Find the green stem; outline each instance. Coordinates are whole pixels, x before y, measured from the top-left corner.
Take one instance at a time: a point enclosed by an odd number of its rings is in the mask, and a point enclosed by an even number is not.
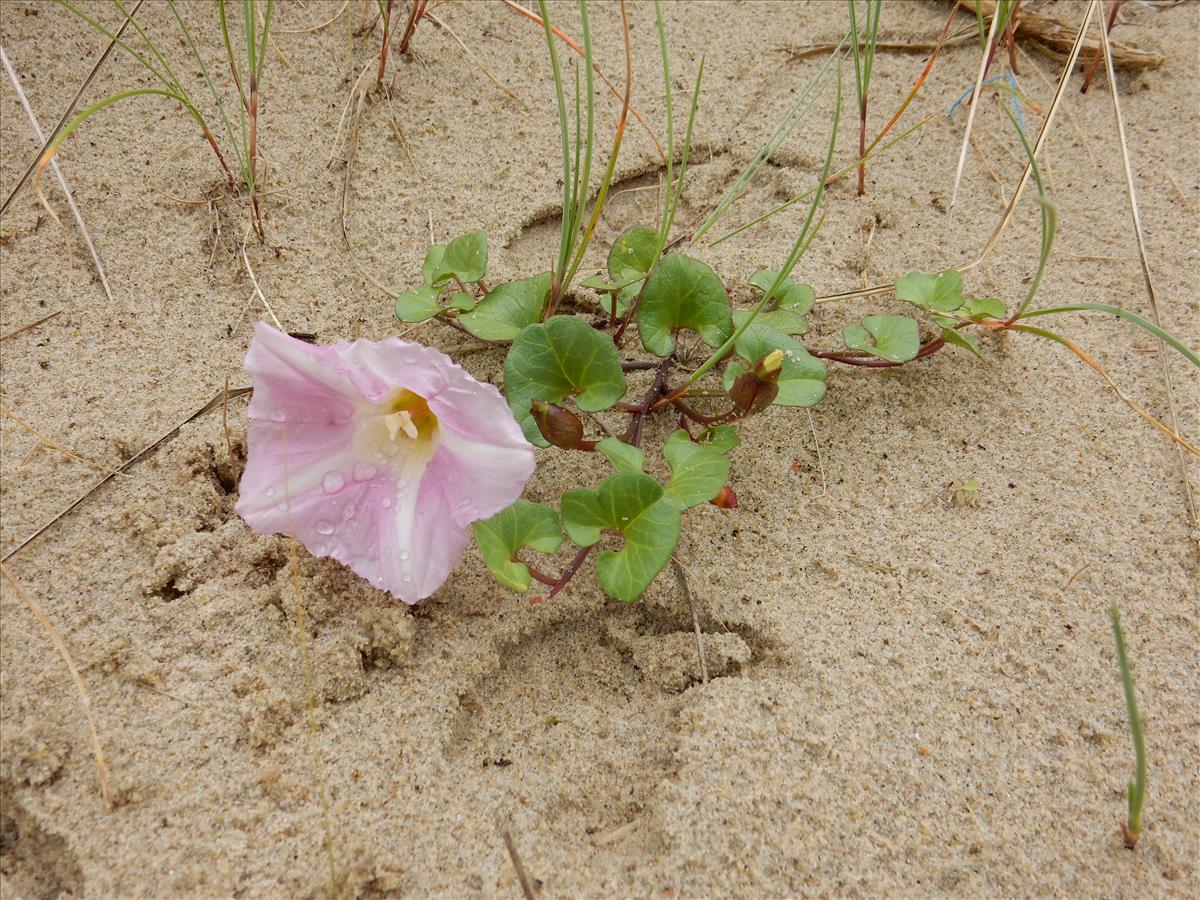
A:
[[[1182,355],[1193,365],[1200,368],[1200,356],[1184,344],[1171,333],[1138,315],[1125,309],[1105,304],[1091,303],[1083,303],[1040,309],[1021,314],[1017,317],[1022,320],[1040,316],[1079,311],[1095,311],[1115,315],[1139,327],[1162,340]]]
[[[842,76],[839,68],[836,104],[829,144],[817,192],[810,207],[803,227],[784,265],[780,270],[774,282],[755,305],[740,327],[694,371],[683,387],[683,390],[697,381],[710,370],[733,348],[738,340],[783,284],[819,229],[820,223],[813,228],[814,220],[828,179],[835,147],[842,106]]]
[[[1142,722],[1138,709],[1132,673],[1120,620],[1119,609],[1115,604],[1109,611],[1115,641],[1130,729],[1134,745],[1135,761],[1135,776],[1128,786],[1128,822],[1126,828],[1126,843],[1132,848],[1142,832],[1141,818],[1145,796],[1147,777],[1147,766],[1145,744]]]

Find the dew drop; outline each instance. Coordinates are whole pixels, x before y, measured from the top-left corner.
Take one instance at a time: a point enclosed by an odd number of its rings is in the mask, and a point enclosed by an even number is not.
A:
[[[411,573],[405,573],[403,576],[403,580],[406,582],[413,582],[413,577]]]
[[[333,523],[323,520],[316,524],[316,531],[322,535],[331,535],[334,531]]]
[[[284,422],[286,419],[285,413],[281,410],[272,410],[270,414],[270,419],[275,422]]]
[[[375,464],[365,461],[359,461],[353,466],[352,475],[355,482],[364,482],[374,478],[378,472],[378,468]]]
[[[385,457],[394,457],[399,452],[400,448],[398,444],[394,441],[389,441],[382,446],[382,452]]]
[[[342,515],[344,520],[350,520],[354,515],[356,511],[356,506],[353,502],[349,502],[343,509]]]
[[[326,493],[333,494],[341,490],[345,485],[345,478],[340,472],[332,471],[323,476],[322,485]]]
[[[398,492],[402,492],[407,489],[409,483],[407,479],[401,478],[397,478],[395,485]]]
[[[387,509],[391,508],[393,502],[391,498],[386,496],[381,499],[380,503],[383,508]]]
[[[405,551],[401,551],[399,554],[399,559],[402,561],[407,561],[411,555]]]
[[[269,487],[264,490],[265,495],[269,498],[274,497],[275,493],[275,489],[270,487]]]

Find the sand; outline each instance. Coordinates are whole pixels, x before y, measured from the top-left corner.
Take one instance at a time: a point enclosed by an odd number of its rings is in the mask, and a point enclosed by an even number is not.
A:
[[[605,600],[591,575],[541,604],[498,588],[472,549],[436,596],[410,610],[331,562],[299,554],[302,633],[287,540],[253,535],[232,511],[246,425],[244,400],[228,405],[229,447],[219,411],[196,420],[5,563],[61,631],[83,672],[112,776],[115,809],[103,807],[84,718],[62,659],[12,589],[3,587],[0,892],[6,897],[520,895],[501,832],[508,832],[541,896],[1042,895],[1196,896],[1200,891],[1200,677],[1197,554],[1175,449],[1063,348],[1015,335],[984,342],[982,362],[956,350],[894,372],[831,369],[828,398],[812,412],[776,409],[747,423],[733,461],[739,509],[689,512],[679,550],[699,609],[711,679],[701,683],[688,604],[668,569],[634,607]],[[277,34],[267,67],[260,146],[268,163],[267,243],[246,242],[248,261],[280,321],[324,340],[398,332],[385,292],[416,284],[428,241],[486,228],[494,282],[542,271],[557,245],[557,127],[540,29],[499,4],[450,3],[435,11],[519,100],[493,86],[448,34],[427,21],[389,67],[401,147],[385,101],[367,100],[358,126],[344,246],[340,230],[345,155],[335,138],[352,82],[378,51],[378,36],[352,38],[359,2],[311,34]],[[244,376],[240,368],[254,318],[267,318],[243,264],[244,204],[207,201],[222,179],[191,121],[163,100],[142,97],[96,115],[59,154],[115,290],[107,302],[51,178],[45,188],[68,227],[54,225],[27,190],[3,219],[3,333],[57,311],[55,319],[0,343],[5,408],[97,467],[114,468]],[[948,48],[905,121],[933,120],[870,167],[865,198],[846,180],[828,192],[825,225],[797,272],[823,294],[974,259],[1020,174],[1021,151],[990,96],[980,107],[972,151],[955,210],[947,212],[965,115],[943,115],[977,72],[974,46]],[[667,5],[680,105],[707,53],[696,153],[680,220],[698,218],[753,155],[822,60],[790,60],[786,47],[837,41],[844,26],[840,3]],[[1119,76],[1148,246],[1166,326],[1197,343],[1200,7],[1126,4],[1118,36],[1165,52],[1162,69]],[[1070,91],[1044,158],[1061,228],[1039,303],[1109,302],[1147,314],[1104,80],[1089,95]],[[104,45],[94,32],[49,3],[0,3],[0,36],[44,125],[51,126]],[[46,447],[8,416],[3,419],[3,549],[8,552],[103,474]],[[1108,317],[1071,315],[1058,323],[1142,403],[1165,416],[1166,398],[1153,340]],[[1143,839],[1131,853],[1119,836],[1132,757],[1106,610],[1123,608],[1152,760]],[[730,226],[811,185],[818,170],[834,101],[827,92],[729,218]],[[647,134],[631,126],[618,171],[616,194],[584,274],[623,227],[652,220],[660,165]],[[783,259],[804,213],[797,208],[732,241],[692,249],[747,303],[746,277]],[[966,281],[972,294],[1019,301],[1037,262],[1037,209],[1028,195],[996,252]],[[636,105],[661,134],[663,110],[651,6],[632,3]],[[10,84],[0,86],[1,183],[6,195],[37,149]],[[887,52],[877,58],[871,123],[878,129],[920,72],[925,56]],[[544,457],[526,496],[543,501],[605,472],[591,456]],[[933,40],[947,12],[943,3],[885,4],[882,30],[894,40]],[[477,377],[499,380],[502,356],[432,323],[409,335],[459,355]],[[613,77],[623,68],[617,7],[594,7],[597,58]],[[1182,432],[1200,436],[1200,380],[1172,355]],[[836,347],[839,329],[868,305],[818,306],[810,340]],[[1021,59],[1021,88],[1045,107],[1058,67],[1035,56]],[[150,83],[129,60],[114,55],[86,96]],[[297,29],[329,19],[339,3],[281,6],[275,26]],[[212,60],[220,50],[210,8],[186,6]],[[181,54],[166,8],[149,4],[140,19]],[[607,147],[618,102],[604,98],[599,143]],[[858,133],[845,128],[838,159],[852,160]],[[559,24],[578,35],[577,13],[557,7]]]

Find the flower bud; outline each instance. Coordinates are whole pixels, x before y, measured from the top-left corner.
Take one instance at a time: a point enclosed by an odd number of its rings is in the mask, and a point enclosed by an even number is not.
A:
[[[531,412],[541,434],[551,445],[564,449],[579,449],[583,438],[583,425],[579,417],[569,410],[558,405],[535,399],[531,405]]]
[[[729,389],[729,394],[739,412],[743,415],[750,415],[760,412],[771,404],[778,393],[778,381],[783,355],[780,350],[773,350],[753,365],[750,370],[740,375]]]
[[[713,498],[707,501],[712,505],[722,509],[732,509],[737,508],[738,504],[737,496],[730,485],[726,484]]]

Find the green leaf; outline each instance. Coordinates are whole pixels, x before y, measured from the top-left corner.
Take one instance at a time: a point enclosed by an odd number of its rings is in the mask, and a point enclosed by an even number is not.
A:
[[[729,338],[733,330],[729,301],[722,283],[707,265],[680,254],[670,254],[660,264],[644,288],[637,318],[642,343],[647,350],[661,356],[666,356],[675,350],[675,340],[671,332],[683,327],[695,329],[707,345],[716,347]]]
[[[455,275],[465,283],[477,282],[485,276],[488,256],[485,233],[480,229],[456,238],[443,247],[433,246],[427,254],[423,271],[427,283],[433,285],[443,283]],[[435,253],[440,249],[441,253]]]
[[[706,502],[714,497],[727,482],[730,468],[730,462],[723,450],[711,443],[705,444],[693,442],[685,430],[680,429],[670,436],[663,447],[663,454],[672,470],[672,476],[663,494],[684,509]]]
[[[437,301],[439,293],[434,287],[424,286],[413,291],[400,294],[395,300],[395,315],[404,322],[421,322],[438,314],[439,308]]]
[[[672,556],[681,528],[679,509],[675,502],[665,496],[661,485],[645,474],[619,473],[607,478],[596,491],[578,489],[567,492],[562,499],[562,520],[569,536],[579,546],[590,546],[598,542],[605,530],[617,531],[624,537],[624,546],[619,552],[605,551],[599,554],[596,566],[599,582],[606,593],[624,602],[635,601]]]
[[[460,291],[455,293],[451,298],[448,304],[449,308],[453,308],[463,311],[468,312],[475,308],[477,304],[476,300],[469,294]]]
[[[620,357],[610,337],[593,329],[582,319],[572,316],[553,316],[547,323],[526,326],[516,337],[505,360],[505,388],[508,401],[528,440],[540,447],[548,446],[530,415],[530,403],[534,398],[558,404],[569,395],[578,395],[575,402],[581,410],[593,412],[608,408],[626,394],[627,384],[621,370]]]
[[[920,347],[919,327],[916,320],[908,317],[880,315],[866,317],[861,325],[850,325],[843,330],[843,336],[846,346],[851,349],[864,351],[872,355],[892,362],[901,363],[914,359]]]
[[[546,272],[527,279],[497,285],[471,310],[457,317],[460,324],[476,337],[491,341],[509,341],[514,339],[523,327],[540,321],[546,304],[550,287],[550,274]]]
[[[614,437],[607,437],[597,443],[596,449],[606,457],[618,472],[639,473],[643,471],[644,463],[644,455],[641,450]]]
[[[951,327],[952,328],[944,328],[941,333],[942,339],[949,343],[962,347],[978,357],[983,358],[978,344],[974,337]]]
[[[638,225],[625,230],[614,242],[609,253],[607,263],[611,284],[620,284],[634,280],[616,292],[616,308],[618,316],[623,316],[642,287],[645,275],[653,269],[659,255],[658,235],[655,230]],[[606,311],[611,311],[611,304],[607,300],[601,304]]]
[[[810,311],[815,302],[815,292],[810,286],[793,282],[790,278],[785,278],[774,298],[781,308],[791,309],[802,316]],[[750,277],[749,283],[765,292],[771,288],[779,274],[778,270],[760,270]]]
[[[727,425],[707,427],[700,435],[700,442],[716,449],[723,453],[727,453],[740,443],[740,439],[734,427]]]
[[[440,275],[443,268],[442,264],[445,252],[445,245],[433,245],[427,252],[422,268],[422,272],[425,283],[429,286],[437,286],[449,280],[451,274]]]
[[[1007,310],[1003,301],[997,298],[986,298],[982,299],[968,299],[961,311],[971,318],[980,318],[1003,319],[1007,314]]]
[[[804,334],[807,330],[807,322],[803,315],[792,309],[782,308],[775,310],[759,313],[754,319],[754,323],[769,326],[782,333],[791,335]],[[735,328],[740,327],[752,311],[745,309],[736,309],[731,313]]]
[[[826,369],[824,363],[809,354],[803,344],[755,320],[740,337],[735,346],[737,353],[749,363],[754,363],[776,349],[782,350],[784,355],[778,382],[779,391],[772,405],[812,407],[819,403],[825,392]],[[722,376],[726,391],[746,369],[735,361],[728,364]]]
[[[913,271],[896,281],[895,291],[897,298],[914,304],[928,310],[947,311],[957,310],[965,301],[963,294],[963,281],[961,273],[956,270],[948,270],[936,275]]]
[[[638,274],[643,276],[650,272],[657,260],[658,248],[658,235],[656,231],[647,227],[634,226],[622,233],[613,243],[607,259],[608,272],[614,283],[625,281]]]
[[[548,555],[556,551],[563,539],[558,515],[553,509],[518,499],[515,503],[488,519],[475,522],[473,526],[474,535],[485,563],[498,580],[507,587],[522,592],[529,589],[531,578],[528,567],[515,558],[516,552],[526,546]]]

